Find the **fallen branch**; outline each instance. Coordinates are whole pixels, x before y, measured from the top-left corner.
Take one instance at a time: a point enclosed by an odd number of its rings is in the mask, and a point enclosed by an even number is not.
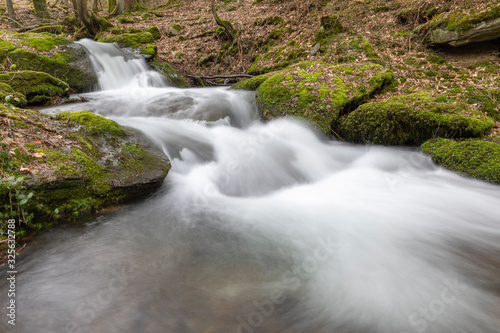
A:
[[[197,78],[202,79],[221,79],[240,78],[240,77],[247,78],[253,78],[254,76],[246,74],[238,74],[236,75],[219,75],[211,76],[191,75],[187,75],[188,78],[192,78],[197,79]]]

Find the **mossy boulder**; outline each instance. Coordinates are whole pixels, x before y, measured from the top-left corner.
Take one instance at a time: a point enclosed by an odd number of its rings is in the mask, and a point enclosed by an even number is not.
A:
[[[338,117],[361,104],[394,82],[394,75],[392,71],[377,64],[354,64],[336,65],[305,62],[276,73],[260,84],[256,92],[257,104],[261,113],[264,118],[271,118],[289,115],[306,119],[327,134],[331,134],[331,125]]]
[[[500,5],[492,5],[488,2],[483,8],[477,11],[466,10],[465,8],[461,8],[445,13],[438,15],[423,29],[421,29],[421,33],[425,35],[427,41],[433,44],[448,44],[452,46],[460,46],[475,42],[481,42],[500,38]]]
[[[4,63],[4,67],[8,68],[13,64],[17,70],[29,70],[47,73],[69,84],[71,91],[77,92],[90,90],[97,82],[97,77],[93,70],[85,51],[80,45],[72,43],[63,37],[54,35],[50,33],[11,33],[3,31],[2,36],[11,40],[9,41],[0,38],[0,61]]]
[[[157,47],[154,43],[155,39],[152,33],[147,31],[135,33],[126,33],[118,35],[109,36],[103,37],[98,38],[97,41],[100,42],[113,43],[113,42],[117,43],[121,47],[126,47],[135,48],[139,49],[142,54],[148,57],[154,57],[157,51]]]
[[[22,107],[27,105],[27,103],[26,96],[19,92],[14,91],[14,89],[9,85],[3,82],[0,82],[0,103],[5,103],[13,105],[17,107]]]
[[[334,130],[344,139],[351,142],[390,145],[398,145],[419,144],[434,137],[457,138],[467,138],[480,137],[491,131],[495,124],[493,120],[482,113],[474,110],[465,103],[441,103],[426,92],[403,96],[393,97],[383,101],[368,103],[362,105],[352,112],[337,120],[334,125]]]
[[[167,81],[170,86],[181,88],[186,88],[190,86],[183,77],[176,71],[172,67],[169,63],[155,59],[149,63],[155,70],[163,74]]]
[[[53,219],[70,220],[87,213],[94,213],[97,209],[146,195],[160,187],[170,168],[170,163],[163,153],[151,145],[139,131],[121,126],[115,122],[89,112],[59,113],[55,118],[35,111],[19,109],[12,110],[0,104],[0,110],[4,117],[11,118],[11,126],[17,126],[19,131],[35,133],[41,140],[35,141],[30,135],[7,144],[15,145],[16,150],[2,144],[0,151],[11,166],[11,172],[25,168],[23,185],[34,194],[27,209],[31,213],[35,213],[34,221],[44,223]],[[3,207],[7,198],[0,193],[0,207]]]
[[[247,90],[254,91],[272,75],[266,74],[268,75],[261,75],[251,78],[243,80],[231,86],[231,89],[238,90]]]
[[[468,176],[483,180],[500,184],[500,144],[476,139],[470,139],[461,141],[440,138],[436,139],[432,139],[424,143],[421,147],[423,152],[431,156],[432,160],[436,163],[446,168]]]
[[[0,74],[0,81],[10,86],[14,91],[22,93],[26,98],[28,105],[46,104],[53,100],[57,96],[69,96],[69,87],[66,83],[43,72],[27,71],[20,71],[18,72],[9,72],[4,74]]]
[[[67,45],[71,43],[68,39],[51,33],[14,33],[9,37],[15,39],[17,44],[23,45],[35,50],[40,51],[47,52],[55,48],[63,45]]]
[[[161,33],[158,28],[157,26],[151,26],[153,27],[149,27],[146,31],[150,33],[151,33],[152,37],[153,35],[154,40],[157,40],[161,38]]]

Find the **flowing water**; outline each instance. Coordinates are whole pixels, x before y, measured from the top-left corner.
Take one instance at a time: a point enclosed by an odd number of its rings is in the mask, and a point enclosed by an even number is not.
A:
[[[500,327],[500,187],[483,182],[467,179],[440,168],[415,149],[372,147],[346,144],[324,138],[294,118],[260,122],[253,93],[218,88],[180,89],[165,86],[158,74],[147,70],[142,60],[113,46],[83,41],[100,76],[100,91],[84,94],[90,102],[47,109],[46,113],[86,109],[140,130],[163,150],[174,164],[162,188],[147,199],[80,224],[58,227],[37,237],[32,247],[18,263],[17,300],[18,307],[17,332],[146,332],[189,333],[252,332],[421,333],[499,333]],[[0,328],[7,328],[5,317]],[[3,280],[0,290],[7,290]]]

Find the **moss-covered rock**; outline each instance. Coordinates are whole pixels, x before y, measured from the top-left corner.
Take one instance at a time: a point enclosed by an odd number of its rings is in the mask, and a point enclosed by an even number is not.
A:
[[[176,71],[172,67],[169,63],[161,61],[157,59],[155,59],[149,63],[155,70],[163,74],[167,81],[170,86],[181,88],[186,88],[190,86],[183,77]]]
[[[72,92],[87,91],[97,83],[97,78],[83,48],[62,37],[54,35],[50,33],[10,33],[3,31],[2,35],[7,37],[13,41],[13,43],[0,38],[0,61],[6,62],[8,58],[8,63],[15,65],[16,69],[21,70],[29,70],[47,73],[69,84]],[[24,48],[29,48],[36,51],[29,51]]]
[[[27,190],[34,193],[28,208],[30,213],[35,213],[34,223],[49,221],[53,219],[69,220],[87,213],[93,213],[99,208],[121,202],[151,193],[161,185],[170,168],[170,164],[164,155],[143,138],[142,134],[136,130],[123,127],[112,121],[89,112],[62,113],[51,119],[48,115],[28,110],[18,109],[12,110],[0,104],[0,111],[4,116],[12,119],[11,126],[17,126],[19,130],[36,133],[42,140],[33,143],[31,137],[19,138],[15,144],[16,150],[4,145],[0,145],[0,153],[11,166],[8,172],[13,172],[23,167],[28,170],[23,183]],[[0,194],[0,210],[9,198]],[[57,137],[52,133],[57,130]]]
[[[334,129],[342,138],[350,142],[392,145],[419,144],[434,137],[457,138],[463,138],[480,137],[489,132],[494,126],[494,121],[480,112],[474,110],[464,103],[440,103],[428,93],[416,93],[406,96],[393,97],[383,101],[363,104],[354,111],[335,122]]]
[[[460,141],[439,138],[430,140],[424,143],[421,147],[423,152],[431,156],[432,160],[436,163],[446,168],[468,176],[500,184],[500,144],[476,139],[472,139]]]
[[[13,105],[17,107],[22,107],[27,105],[27,103],[26,96],[19,92],[14,91],[12,87],[4,82],[0,82],[0,103],[5,103]]]
[[[157,40],[161,38],[161,34],[157,26],[151,26],[153,27],[149,27],[146,31],[150,33],[151,33],[152,37],[153,35],[154,40]]]
[[[9,37],[16,39],[16,43],[23,45],[36,50],[37,51],[42,51],[47,52],[59,46],[67,45],[71,42],[63,37],[59,36],[49,33],[44,32],[42,33],[14,33]]]
[[[7,84],[13,88],[13,90],[21,93],[26,96],[27,103],[31,105],[48,103],[56,96],[69,96],[69,87],[66,83],[43,72],[27,71],[20,71],[18,72],[9,72],[4,74],[0,74],[0,82]]]
[[[126,33],[119,35],[110,36],[102,37],[98,38],[97,42],[102,42],[111,43],[115,42],[121,47],[125,47],[136,48],[140,49],[141,53],[146,56],[151,57],[156,56],[157,48],[154,42],[155,39],[152,33],[147,31],[142,32],[134,33]]]
[[[468,10],[464,7],[460,7],[453,11],[447,12],[436,16],[425,29],[421,29],[421,33],[425,35],[427,40],[434,44],[448,44],[452,46],[460,46],[475,42],[479,42],[497,39],[500,37],[500,5],[491,5],[491,3],[486,3],[484,7],[478,11],[474,11]]]
[[[363,103],[375,94],[394,82],[394,74],[388,69],[376,64],[356,64],[334,65],[304,62],[290,68],[277,73],[262,83],[256,91],[257,105],[264,118],[279,117],[291,115],[303,118],[311,122],[325,133],[331,133],[331,125],[341,114],[345,113]]]
[[[243,80],[231,86],[231,89],[240,90],[247,90],[254,91],[272,75],[268,74],[266,75],[261,75],[251,78]]]

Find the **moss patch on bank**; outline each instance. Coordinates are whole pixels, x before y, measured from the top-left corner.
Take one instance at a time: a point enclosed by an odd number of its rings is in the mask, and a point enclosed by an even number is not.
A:
[[[26,97],[27,103],[31,105],[36,104],[46,104],[58,96],[69,96],[69,87],[66,83],[43,72],[27,71],[20,71],[18,72],[9,72],[4,74],[0,74],[0,81],[8,85],[13,88],[13,90],[21,93]]]
[[[495,183],[500,184],[500,144],[481,140],[473,139],[458,141],[439,138],[441,139],[433,139],[426,142],[421,146],[423,152],[431,156],[432,160],[436,163],[450,170],[472,177]]]

